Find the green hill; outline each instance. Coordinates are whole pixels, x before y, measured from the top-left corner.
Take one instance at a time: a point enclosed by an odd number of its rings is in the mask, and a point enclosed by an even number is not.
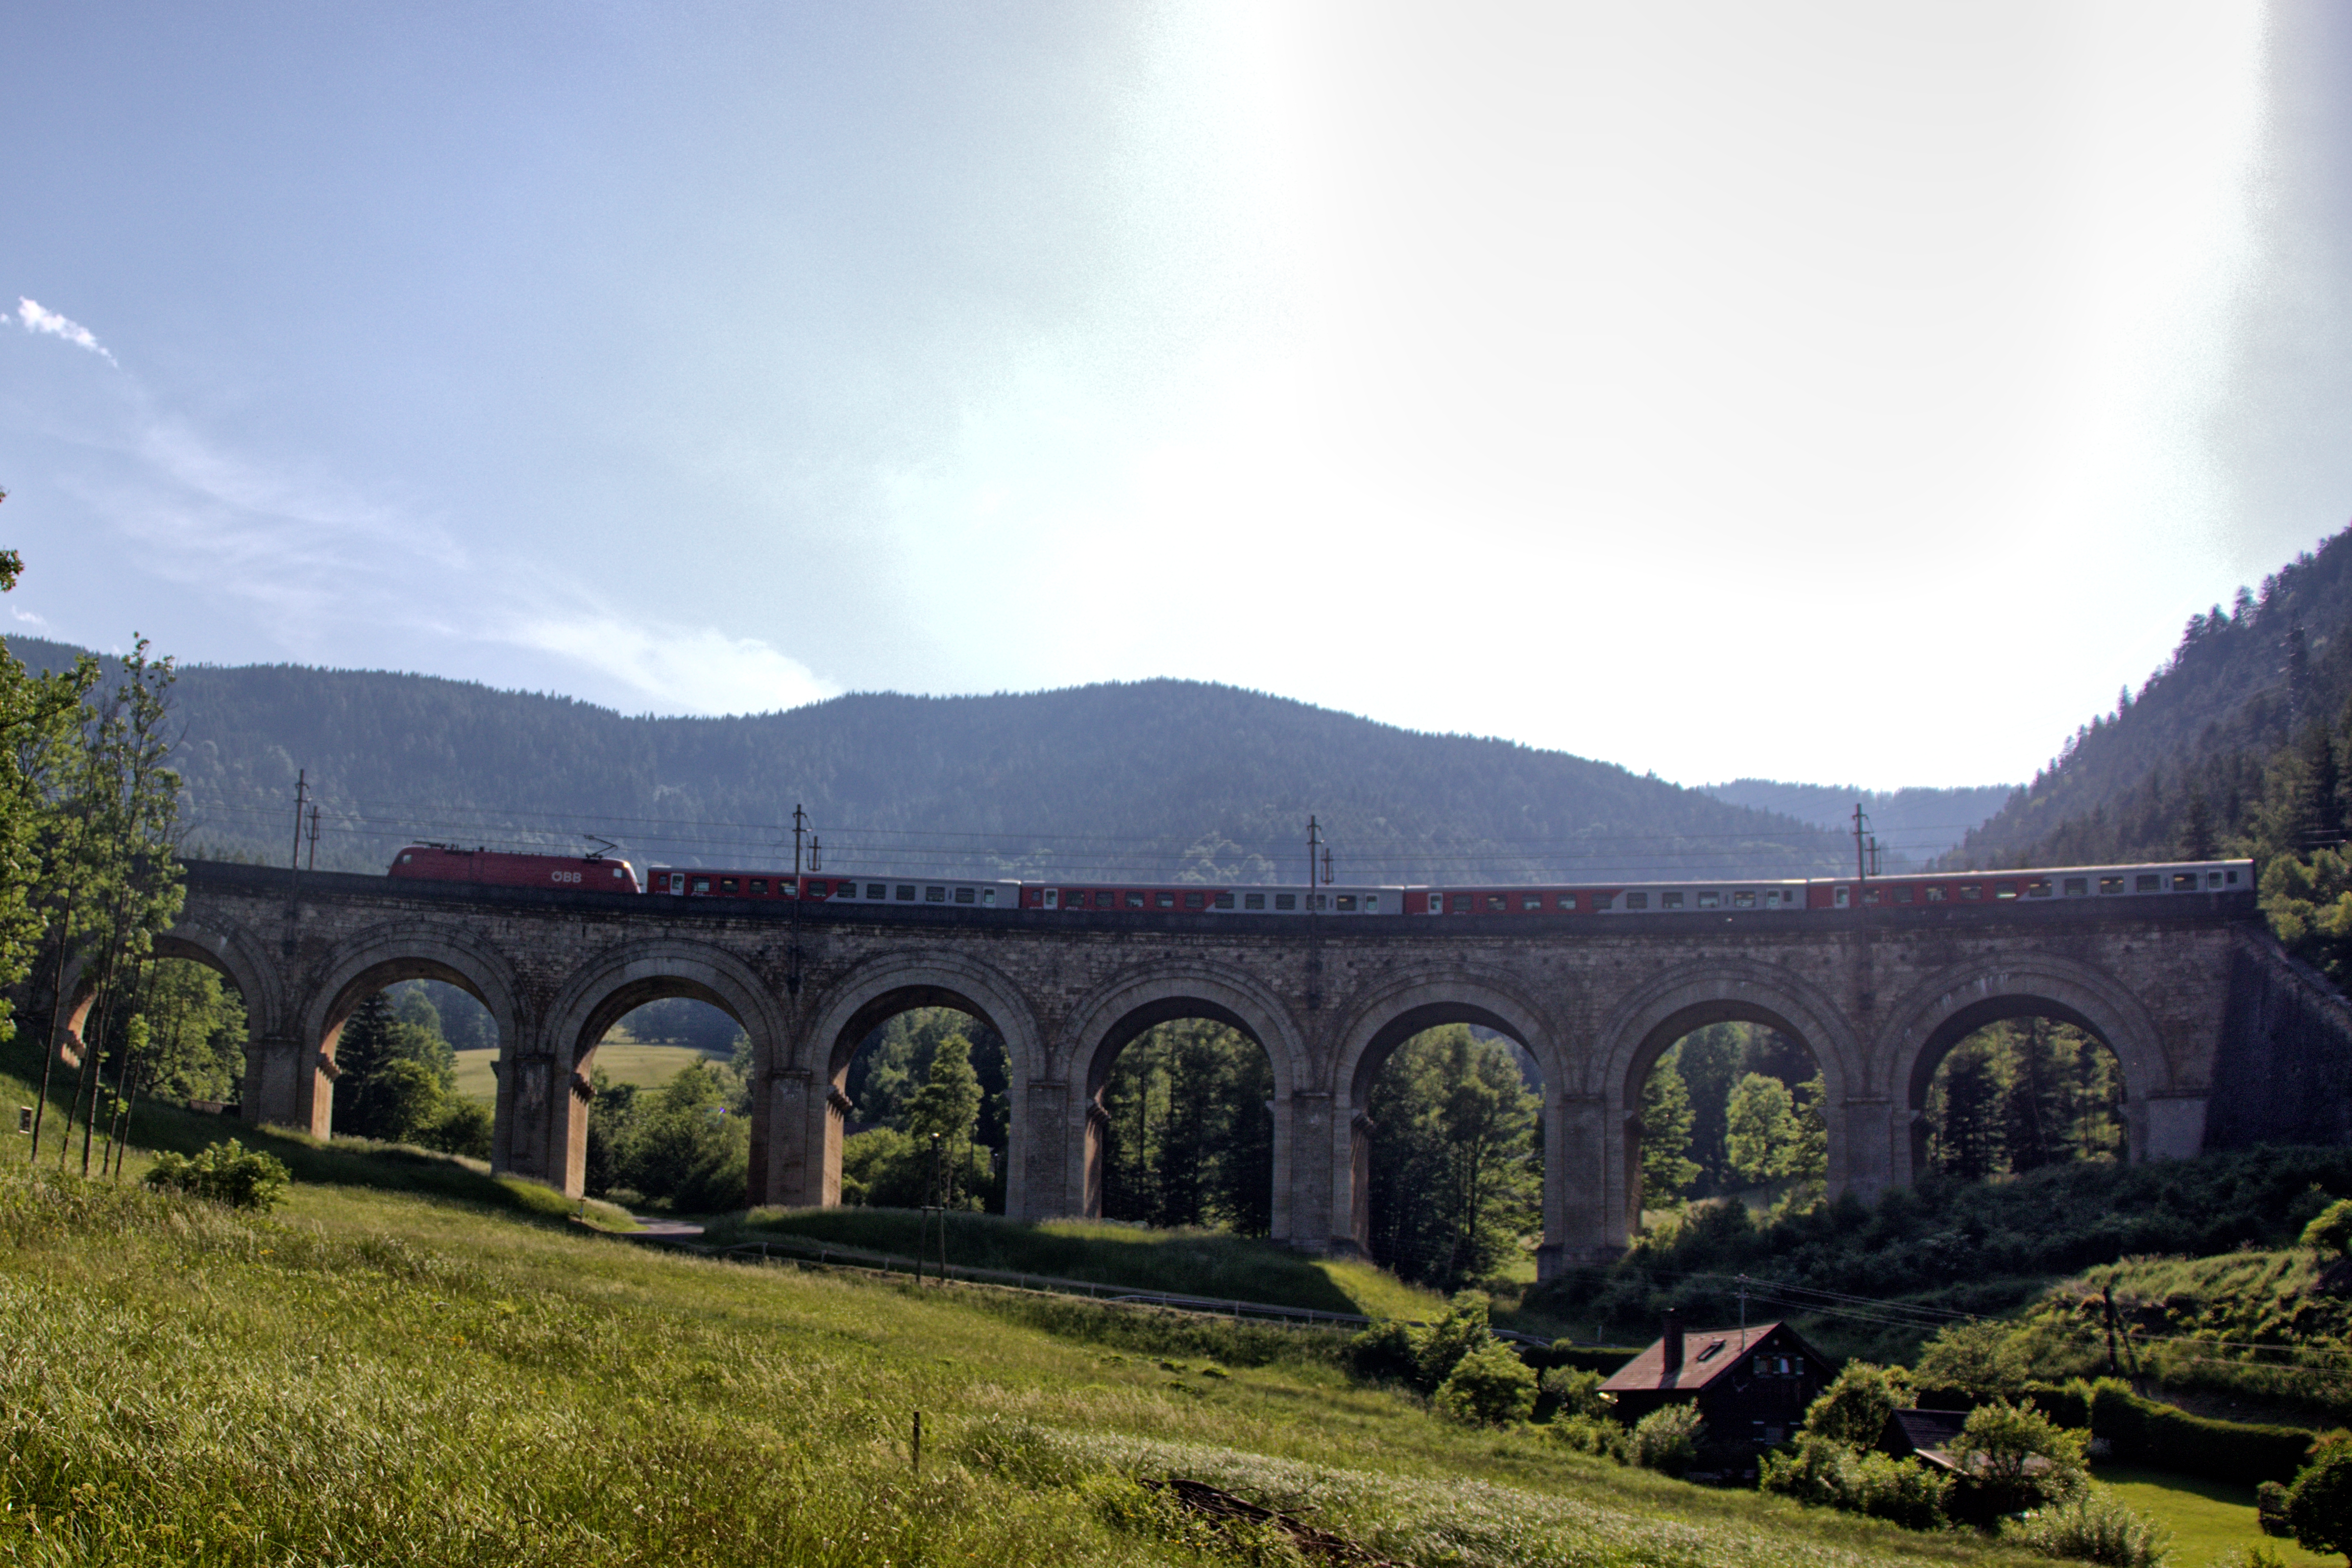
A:
[[[2070,864],[2307,847],[2344,837],[2347,801],[2339,784],[2352,709],[2352,529],[2285,564],[2256,591],[2241,589],[2232,605],[2191,617],[2174,653],[2138,689],[2076,731],[2055,758],[1966,841],[1951,859],[1965,867]]]
[[[517,847],[583,845],[587,835],[607,836],[640,862],[790,864],[793,805],[810,810],[830,869],[919,868],[1259,881],[1303,879],[1307,817],[1319,817],[1342,879],[1490,879],[1828,872],[1843,862],[1836,835],[1596,762],[1498,741],[1415,732],[1237,689],[1169,679],[984,698],[855,694],[786,712],[716,719],[631,717],[572,700],[418,676],[293,667],[186,668],[176,689],[191,850],[278,862],[290,852],[296,773],[305,769],[321,811],[320,866],[375,870],[400,844],[418,837]],[[75,649],[15,637],[10,649],[37,667],[68,662]]]

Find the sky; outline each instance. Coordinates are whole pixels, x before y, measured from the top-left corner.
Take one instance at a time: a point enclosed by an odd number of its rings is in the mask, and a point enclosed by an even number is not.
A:
[[[2168,655],[2185,620],[2343,526],[2352,510],[2351,14],[2320,5],[1876,4],[639,5],[32,6],[12,16],[0,114],[0,541],[27,560],[0,628],[111,648],[140,634],[186,661],[407,668],[661,713],[767,711],[854,689],[980,693],[1169,676],[1232,682],[1423,730],[1497,735],[1693,784],[1743,775],[1884,787],[2020,781]]]

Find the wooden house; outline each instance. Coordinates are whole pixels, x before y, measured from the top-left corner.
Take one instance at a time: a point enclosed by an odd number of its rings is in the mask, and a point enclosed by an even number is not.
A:
[[[1810,1405],[1833,1379],[1837,1367],[1785,1322],[1767,1322],[1738,1329],[1685,1331],[1678,1310],[1668,1311],[1662,1337],[1603,1383],[1601,1391],[1614,1397],[1616,1417],[1629,1426],[1666,1404],[1695,1401],[1706,1426],[1706,1441],[1710,1447],[1769,1447],[1793,1436]]]

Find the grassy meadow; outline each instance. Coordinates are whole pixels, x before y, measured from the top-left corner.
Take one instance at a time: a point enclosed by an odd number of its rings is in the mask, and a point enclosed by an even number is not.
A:
[[[596,1048],[593,1066],[604,1071],[614,1082],[648,1088],[662,1086],[685,1068],[698,1062],[718,1059],[690,1047],[645,1043],[625,1038],[609,1038]],[[496,1100],[496,1081],[492,1068],[499,1052],[493,1048],[456,1051],[456,1093],[488,1102]]]
[[[2310,1552],[2293,1540],[2263,1537],[2257,1524],[2253,1488],[2123,1465],[2101,1463],[2095,1466],[2095,1481],[2124,1503],[2173,1531],[2173,1563],[2179,1568],[2203,1568],[2221,1563],[2237,1568],[2249,1548],[2265,1544],[2293,1568],[2329,1568],[2336,1559]]]
[[[0,1170],[0,1307],[15,1329],[0,1355],[0,1559],[37,1563],[705,1563],[1281,1562],[1279,1549],[1217,1535],[1136,1484],[1172,1474],[1198,1477],[1299,1511],[1393,1560],[1419,1564],[1611,1563],[1763,1568],[2026,1561],[1968,1536],[1926,1537],[1746,1493],[1706,1490],[1568,1452],[1534,1429],[1497,1433],[1444,1423],[1409,1396],[1351,1386],[1335,1365],[1337,1337],[991,1290],[727,1264],[639,1248],[542,1215],[380,1187],[299,1184],[279,1215],[259,1220],[137,1189],[138,1158],[123,1188]],[[916,1411],[926,1432],[919,1475],[908,1449]]]

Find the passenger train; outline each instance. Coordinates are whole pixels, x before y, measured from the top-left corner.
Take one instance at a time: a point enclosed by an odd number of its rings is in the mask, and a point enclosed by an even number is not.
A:
[[[1689,881],[1562,886],[1214,886],[948,879],[930,876],[818,873],[651,867],[643,879],[626,858],[511,853],[414,843],[399,850],[388,870],[391,877],[589,892],[818,904],[917,906],[1023,913],[1166,913],[1423,917],[1475,915],[1559,920],[1613,916],[1950,907],[2253,890],[2252,862],[2242,859],[1840,879]]]

